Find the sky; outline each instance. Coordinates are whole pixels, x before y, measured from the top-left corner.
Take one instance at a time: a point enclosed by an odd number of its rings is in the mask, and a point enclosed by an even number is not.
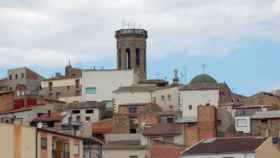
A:
[[[56,72],[62,72],[69,59],[74,67],[87,68],[94,66],[98,68],[116,68],[116,41],[113,33],[120,28],[142,28],[147,30],[149,35],[147,46],[148,74],[149,78],[161,78],[172,79],[174,69],[178,69],[181,77],[181,82],[185,84],[198,74],[205,73],[210,74],[220,82],[227,82],[234,92],[249,96],[261,91],[268,91],[280,88],[280,74],[278,69],[280,65],[279,61],[280,57],[280,0],[187,0],[132,0],[27,0],[0,0],[0,77],[5,77],[8,68],[27,66],[46,77],[50,77]]]

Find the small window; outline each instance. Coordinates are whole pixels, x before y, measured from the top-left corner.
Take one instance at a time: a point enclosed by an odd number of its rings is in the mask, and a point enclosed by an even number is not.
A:
[[[267,123],[269,121],[267,119],[263,119],[262,118],[261,123]]]
[[[161,100],[165,100],[165,96],[163,94],[161,97]]]
[[[13,88],[11,87],[9,87],[9,90],[13,90]]]
[[[137,107],[135,106],[129,106],[128,108],[128,112],[131,113],[136,113],[137,111]]]
[[[174,123],[174,118],[170,117],[167,118],[167,123]]]
[[[91,119],[88,115],[85,119],[87,120],[85,121],[91,121]]]
[[[21,73],[21,77],[23,80],[25,76],[24,73]]]
[[[51,82],[48,83],[49,91],[53,91],[52,90],[53,83]]]
[[[86,110],[86,112],[87,114],[92,113],[95,111],[93,110]]]
[[[75,83],[76,88],[79,88],[80,86],[80,81],[81,80],[77,79],[76,78]]]
[[[9,80],[12,80],[12,75],[9,75]]]
[[[76,117],[76,122],[80,122],[81,120],[81,116],[79,115],[77,116]]]
[[[18,79],[18,75],[16,73],[15,78],[16,79]]]
[[[71,90],[70,89],[70,86],[67,86],[67,91]]]
[[[133,156],[129,156],[129,158],[138,158],[138,156],[136,155],[131,155]]]
[[[170,94],[168,95],[168,99],[170,102],[172,98]]]
[[[79,155],[80,153],[79,144],[75,144],[74,147],[74,155]]]
[[[192,110],[192,105],[189,105],[188,108],[190,110]]]
[[[41,149],[46,150],[47,148],[47,138],[43,137],[41,137]]]
[[[169,105],[169,109],[173,110],[171,109],[173,109],[173,105]]]
[[[76,96],[80,96],[81,95],[81,91],[80,90],[76,90],[75,94]]]
[[[79,114],[80,112],[80,110],[72,110],[72,114]]]
[[[86,94],[96,94],[96,87],[87,87],[86,90]]]
[[[56,97],[60,97],[61,93],[60,92],[56,92]]]

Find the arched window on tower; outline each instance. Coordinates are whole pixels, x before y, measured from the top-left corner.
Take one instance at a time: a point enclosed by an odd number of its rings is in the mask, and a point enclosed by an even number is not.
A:
[[[126,67],[127,69],[131,69],[131,53],[129,48],[127,48],[126,51]]]
[[[140,66],[140,49],[138,48],[136,48],[136,65],[139,66]]]
[[[118,68],[121,68],[122,61],[120,60],[122,60],[121,55],[121,49],[119,49],[118,52]]]

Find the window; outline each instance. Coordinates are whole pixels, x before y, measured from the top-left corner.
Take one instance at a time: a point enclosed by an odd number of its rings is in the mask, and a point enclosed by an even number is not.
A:
[[[136,65],[139,66],[140,66],[140,49],[138,48],[136,48]]]
[[[9,75],[9,80],[12,80],[12,75]]]
[[[188,108],[190,110],[192,110],[192,105],[189,105]]]
[[[51,82],[48,83],[49,91],[53,91],[52,90],[53,83]]]
[[[121,68],[122,61],[120,60],[122,60],[121,55],[121,49],[119,49],[118,52],[118,68]]]
[[[96,87],[87,87],[86,90],[86,94],[96,94]]]
[[[76,115],[76,122],[80,122],[81,118],[79,114],[77,117]]]
[[[60,97],[61,92],[60,94],[60,92],[56,92],[56,96],[57,98]]]
[[[126,65],[127,67],[125,68],[130,69],[131,69],[131,53],[129,48],[127,48],[126,51],[126,62],[127,60]]]
[[[138,122],[136,118],[129,118],[129,133],[137,133]]]
[[[67,86],[67,91],[71,90],[70,89],[70,86]]]
[[[75,94],[76,96],[80,96],[81,95],[81,91],[80,90],[76,90]]]
[[[248,123],[246,119],[238,119],[237,122],[237,126],[240,127],[247,127],[248,125]]]
[[[85,121],[91,121],[91,119],[88,115],[85,119],[87,120]]]
[[[13,88],[11,87],[9,87],[9,90],[13,90]]]
[[[169,109],[173,109],[173,105],[169,105]]]
[[[86,112],[87,114],[92,113],[95,111],[93,110],[86,110]]]
[[[72,110],[72,114],[79,114],[80,112],[80,110]]]
[[[75,144],[74,147],[74,155],[79,155],[80,151],[79,146],[79,144]]]
[[[128,106],[128,112],[131,113],[136,113],[137,111],[137,107],[135,106]]]
[[[43,137],[41,137],[41,149],[46,150],[47,148],[47,138]]]
[[[136,155],[133,155],[129,156],[129,158],[138,158],[138,156]]]
[[[24,73],[21,73],[21,78],[24,79],[24,75],[25,77]]]
[[[263,119],[262,118],[261,123],[267,123],[269,121],[267,119]]]
[[[163,95],[161,95],[161,100],[165,100],[165,96]]]
[[[167,123],[174,123],[174,118],[170,117],[167,118]]]
[[[168,96],[168,100],[171,101],[171,97],[172,98],[170,94]]]
[[[76,78],[75,83],[76,88],[79,88],[80,86],[80,81],[81,80],[77,79]]]

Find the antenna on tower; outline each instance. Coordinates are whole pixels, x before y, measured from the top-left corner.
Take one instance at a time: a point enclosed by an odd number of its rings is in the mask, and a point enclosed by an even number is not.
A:
[[[204,64],[202,64],[202,69],[204,74],[205,73],[206,65]]]

